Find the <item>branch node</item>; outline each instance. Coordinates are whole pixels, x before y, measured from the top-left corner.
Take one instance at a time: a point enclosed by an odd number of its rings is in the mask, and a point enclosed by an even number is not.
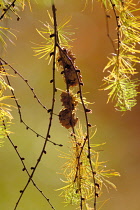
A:
[[[20,190],[20,193],[23,193],[23,190]]]
[[[50,37],[50,38],[55,37],[55,34],[51,34]]]
[[[48,109],[47,111],[48,113],[52,112],[52,109]]]
[[[82,72],[78,69],[75,71],[78,73]]]
[[[61,71],[61,74],[64,74],[64,71]]]
[[[50,58],[53,54],[54,56],[54,52],[51,52],[50,54]]]
[[[86,107],[85,112],[92,113],[92,110],[91,109],[87,109]]]
[[[100,187],[98,183],[95,183],[95,185],[99,190]]]
[[[87,124],[89,128],[90,127],[93,126],[89,123]]]
[[[96,195],[94,196],[99,197],[99,194],[97,193],[94,194]]]

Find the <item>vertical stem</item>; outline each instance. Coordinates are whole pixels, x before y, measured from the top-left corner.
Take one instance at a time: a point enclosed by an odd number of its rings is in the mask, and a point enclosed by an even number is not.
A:
[[[49,136],[50,138],[50,133],[52,122],[54,109],[55,99],[56,88],[55,83],[55,67],[56,53],[57,37],[57,30],[56,13],[56,9],[53,3],[52,8],[52,9],[54,20],[54,44],[53,61],[53,89],[52,104],[51,108],[50,115],[49,123],[46,136],[45,141],[43,147],[35,166],[31,168],[33,170],[24,188],[21,192],[21,194],[15,206],[14,210],[16,210],[19,203],[22,197],[30,182],[42,158],[43,154],[46,154],[45,150],[48,140]],[[54,210],[54,207],[53,208]]]

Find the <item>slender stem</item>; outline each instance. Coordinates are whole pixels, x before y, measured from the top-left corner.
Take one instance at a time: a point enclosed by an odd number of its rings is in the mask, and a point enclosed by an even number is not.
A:
[[[110,4],[111,3],[115,18],[117,27],[117,60],[116,67],[116,71],[118,86],[120,86],[120,78],[119,79],[120,75],[120,67],[121,69],[120,64],[120,53],[121,47],[120,49],[121,41],[121,35],[120,30],[121,26],[119,22],[119,18],[120,18],[117,14],[116,7],[115,9],[116,5],[112,2],[114,1],[110,0]],[[121,87],[119,87],[120,90],[123,97],[123,102],[127,110],[127,106],[125,100],[124,92]],[[122,6],[122,7],[124,6],[124,2],[121,0],[120,3]],[[122,75],[121,76],[122,78]]]
[[[94,171],[91,159],[90,144],[89,134],[89,130],[90,124],[89,124],[86,110],[86,106],[85,106],[82,94],[82,90],[81,86],[80,77],[79,73],[77,72],[75,67],[72,61],[68,56],[66,52],[58,45],[58,47],[60,51],[63,55],[62,57],[66,58],[67,62],[68,65],[74,70],[77,77],[79,89],[80,97],[84,112],[85,116],[86,126],[86,137],[83,144],[81,148],[81,150],[78,154],[77,160],[78,158],[77,165],[76,169],[77,168],[75,177],[74,182],[75,182],[78,176],[78,173],[80,173],[80,160],[82,152],[87,141],[88,145],[88,153],[87,157],[89,161],[89,163],[91,170],[94,186],[94,210],[96,210],[96,196],[97,198],[96,188],[95,171]],[[69,92],[69,88],[67,82],[67,78],[65,78],[65,79],[67,86],[67,92]],[[83,200],[82,195],[81,194],[81,198],[80,208],[82,209],[82,202]],[[73,125],[71,126],[75,137],[75,133]],[[81,187],[80,188],[80,193],[82,194]],[[65,73],[65,69],[63,65],[64,71]],[[75,140],[76,142],[76,139]]]
[[[29,171],[28,170],[24,162],[25,158],[23,158],[20,154],[18,150],[18,147],[15,145],[14,144],[11,138],[6,130],[7,130],[6,127],[5,121],[3,119],[3,126],[5,130],[5,135],[6,133],[7,138],[11,144],[20,160],[23,166],[23,167],[22,171],[26,171],[27,175],[30,177]],[[34,186],[41,194],[47,201],[52,208],[52,205],[49,200],[45,195],[41,189],[40,191],[40,189],[33,180],[32,178],[31,181]]]
[[[113,11],[115,16],[117,28],[117,46],[118,44],[117,51],[117,57],[119,57],[120,53],[120,42],[121,44],[120,39],[120,27],[121,27],[119,23],[119,18],[116,11],[115,6],[115,4],[113,4],[112,0],[110,0],[110,2],[112,6]]]
[[[11,92],[14,99],[17,107],[20,120],[20,121],[26,128],[26,130],[29,130],[36,134],[37,137],[42,137],[40,138],[45,139],[45,137],[40,134],[30,127],[23,119],[21,110],[21,106],[18,101],[16,97],[13,89],[11,89]],[[22,75],[9,64],[4,60],[1,57],[0,60],[2,60],[3,64],[4,62],[6,66],[7,65],[14,70],[14,72],[20,76],[20,78],[22,78],[28,86],[31,91],[33,94],[34,98],[36,98],[39,103],[45,110],[49,111],[50,110],[46,108],[40,101],[40,100],[35,93],[34,90],[24,78]],[[5,76],[7,80],[8,85],[12,87],[10,80],[7,73],[6,72],[6,71],[3,66],[3,70],[6,74]],[[54,142],[49,139],[47,140],[54,145],[60,146],[64,146],[61,144],[59,144]]]
[[[9,66],[14,72],[16,74],[26,83],[31,92],[32,92],[33,96],[42,107],[44,109],[47,111],[49,110],[45,107],[47,106],[44,106],[36,94],[34,90],[34,88],[32,88],[27,79],[26,79],[14,68],[7,62],[3,59],[1,57],[0,59],[4,64],[5,62],[5,65]]]
[[[112,45],[114,51],[117,55],[117,51],[115,47],[114,42],[111,37],[109,27],[109,21],[110,15],[108,15],[106,9],[104,5],[103,4],[105,15],[106,23],[106,27],[107,35]]]
[[[56,91],[55,80],[55,70],[56,52],[57,38],[58,37],[54,36],[54,45],[53,62],[53,90],[52,103],[50,115],[48,128],[47,131],[46,138],[41,152],[38,159],[37,160],[36,165],[30,169],[34,169],[33,170],[24,188],[21,192],[21,194],[15,206],[14,210],[16,210],[19,203],[22,197],[30,182],[42,158],[43,154],[46,154],[46,151],[45,151],[49,136],[50,136],[50,132],[52,124],[53,114],[55,102],[55,95]],[[54,18],[54,34],[57,34],[57,28],[56,15],[55,11],[56,13],[56,9],[53,3],[52,8],[52,10]],[[55,209],[54,206],[53,209]]]
[[[8,11],[8,9],[9,11],[11,7],[15,4],[16,0],[12,0],[14,1],[10,4],[9,5],[5,10],[3,14],[0,16],[0,20],[2,20],[4,16]]]

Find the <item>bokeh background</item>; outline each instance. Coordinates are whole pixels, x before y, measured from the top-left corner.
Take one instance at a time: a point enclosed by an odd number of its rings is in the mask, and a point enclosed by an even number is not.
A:
[[[56,2],[58,21],[62,21],[66,17],[72,17],[70,24],[70,29],[76,33],[73,38],[77,38],[73,42],[73,51],[76,56],[76,64],[81,69],[84,83],[83,91],[88,101],[95,103],[89,107],[94,111],[89,117],[92,124],[97,126],[97,133],[93,140],[94,142],[99,143],[106,142],[106,144],[102,149],[100,160],[104,161],[108,161],[107,166],[120,172],[121,176],[110,180],[117,186],[117,191],[110,189],[108,193],[104,187],[103,191],[104,193],[99,199],[99,203],[109,198],[111,199],[101,208],[104,210],[140,210],[140,163],[140,126],[140,111],[139,107],[140,99],[138,95],[138,104],[130,111],[123,115],[115,110],[112,103],[106,103],[107,99],[107,92],[101,91],[102,79],[106,74],[102,71],[108,60],[106,56],[110,56],[113,51],[111,44],[107,36],[104,10],[98,2],[94,0],[94,6],[92,11],[91,0],[83,12],[85,1],[73,1],[57,0]],[[17,37],[15,41],[15,45],[9,44],[6,52],[2,52],[3,58],[22,74],[29,82],[42,102],[49,108],[51,104],[52,86],[49,82],[52,77],[51,67],[45,59],[39,59],[35,57],[33,51],[34,43],[40,44],[43,40],[36,31],[36,28],[41,29],[42,23],[49,20],[47,10],[51,11],[50,1],[40,0],[32,4],[32,13],[27,6],[24,11],[20,13],[21,18],[18,22],[13,14],[13,20],[5,21],[5,25],[13,29]],[[59,174],[64,160],[58,157],[61,152],[69,152],[69,134],[67,130],[60,125],[58,120],[55,115],[51,132],[51,137],[53,141],[65,145],[61,148],[48,143],[47,148],[47,154],[43,158],[34,176],[36,182],[50,200],[57,210],[63,209],[70,210],[76,209],[74,206],[65,206],[62,198],[58,196],[60,192],[55,190],[63,186],[63,183],[59,179],[64,177]],[[16,154],[8,140],[5,139],[4,146],[0,148],[0,210],[12,210],[20,194],[19,192],[24,186],[28,178],[25,172],[22,171],[22,166]],[[13,86],[21,108],[24,121],[34,129],[35,129],[41,134],[45,136],[48,124],[48,115],[39,105],[35,100],[31,92],[23,81],[16,75],[10,79]],[[16,109],[13,109],[12,114],[14,118],[11,128],[12,132],[11,137],[15,145],[18,145],[18,149],[20,153],[25,159],[25,163],[29,168],[35,164],[43,144],[43,140],[25,129],[24,125],[19,123],[19,117]],[[35,188],[30,184],[23,197],[19,205],[18,210],[49,210],[51,208]],[[61,89],[65,89],[65,85],[59,71],[57,73],[57,86]],[[112,16],[112,26],[110,26],[110,33],[114,39],[116,35],[115,28],[115,23]],[[60,92],[57,92],[56,112],[59,112],[61,105],[59,97]],[[140,66],[137,66],[138,70]]]

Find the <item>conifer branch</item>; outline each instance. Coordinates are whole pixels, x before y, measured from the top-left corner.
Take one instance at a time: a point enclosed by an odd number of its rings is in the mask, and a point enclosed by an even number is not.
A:
[[[97,197],[99,196],[98,191],[100,191],[103,180],[107,182],[103,177],[105,174],[99,170],[98,155],[92,148],[90,141],[89,133],[89,129],[92,125],[89,123],[87,114],[92,112],[87,108],[86,103],[83,97],[82,90],[83,83],[81,78],[81,74],[80,70],[76,67],[75,62],[75,58],[71,51],[62,45],[58,44],[59,53],[58,62],[60,66],[64,70],[60,73],[64,76],[64,80],[66,84],[66,93],[62,91],[61,98],[62,104],[65,108],[60,111],[59,115],[61,116],[59,118],[61,125],[68,129],[70,128],[72,129],[71,138],[73,138],[72,143],[72,156],[68,157],[64,154],[63,158],[69,159],[69,161],[64,164],[64,170],[63,174],[67,180],[63,182],[68,183],[68,184],[60,189],[58,190],[64,190],[60,195],[65,197],[65,201],[74,204],[78,204],[81,210],[85,207],[83,206],[88,206],[87,200],[92,198],[94,203],[93,205],[94,209],[97,209]],[[76,104],[77,106],[76,100],[72,94],[73,87],[78,86],[78,92],[76,93],[80,95],[80,100],[83,108],[85,119],[86,130],[86,134],[77,135],[75,131],[76,129],[75,127],[77,122],[73,115],[76,111]],[[120,175],[117,173],[109,174],[113,175]],[[96,157],[94,163],[94,156]],[[114,186],[111,182],[109,183]]]
[[[47,106],[44,106],[36,94],[35,95],[34,88],[32,88],[27,79],[26,79],[14,68],[3,59],[1,57],[0,59],[3,63],[11,68],[15,74],[16,74],[26,83],[33,95],[33,96],[42,107],[44,109],[47,111],[49,110],[45,107]]]
[[[22,168],[23,173],[25,170],[27,174],[30,178],[30,173],[29,173],[27,168],[24,162],[25,158],[21,156],[18,150],[18,146],[16,146],[13,142],[13,141],[6,130],[7,130],[6,125],[4,120],[3,119],[3,124],[6,136],[7,136],[7,138],[14,149],[17,155],[23,166],[23,170]],[[40,189],[37,185],[33,180],[32,178],[31,181],[34,186],[41,194],[46,200],[52,208],[53,210],[53,207],[50,201],[43,192],[41,189],[40,191]]]
[[[54,35],[57,41],[56,46],[57,46],[59,50],[60,56],[61,65],[63,66],[64,74],[66,85],[66,91],[65,95],[63,92],[61,95],[62,99],[60,100],[62,101],[65,108],[61,110],[59,115],[60,121],[61,122],[63,123],[61,124],[67,128],[71,127],[72,129],[72,136],[73,136],[76,147],[77,153],[78,155],[78,143],[76,137],[74,126],[75,126],[77,120],[75,118],[74,120],[74,115],[73,110],[74,112],[75,107],[74,107],[76,103],[73,100],[72,96],[70,92],[70,86],[72,86],[77,84],[78,80],[77,78],[77,82],[76,81],[74,78],[72,81],[72,77],[70,80],[70,76],[69,72],[70,68],[71,70],[75,75],[78,79],[78,74],[77,77],[76,75],[76,71],[71,61],[67,55],[67,50],[61,48],[60,44],[59,43],[59,39],[57,31],[56,32]],[[83,202],[84,198],[82,194],[81,182],[80,177],[82,177],[81,170],[81,166],[80,159],[79,155],[76,157],[77,161],[77,167],[75,179],[73,182],[77,182],[78,184],[78,186],[77,193],[80,194],[80,209],[82,210],[83,208]],[[56,20],[56,10],[53,5],[53,10],[54,28],[57,27]],[[62,121],[62,113],[64,112],[65,113],[63,117],[64,117],[64,120]],[[64,98],[62,97],[64,96]],[[66,114],[65,112],[66,110]],[[63,96],[62,95],[63,93]]]
[[[57,115],[61,124],[67,129],[71,128],[71,141],[72,145],[71,150],[72,155],[67,163],[65,163],[65,167],[63,174],[66,179],[67,186],[61,188],[64,192],[60,194],[65,196],[65,200],[78,205],[81,210],[90,208],[87,201],[91,199],[93,200],[93,208],[91,209],[97,210],[97,198],[99,195],[102,185],[105,182],[116,188],[115,185],[106,179],[110,176],[119,176],[118,172],[110,172],[110,170],[104,170],[102,164],[105,162],[99,162],[99,153],[92,149],[100,145],[91,144],[90,127],[92,127],[88,119],[88,113],[91,113],[91,109],[87,107],[88,102],[84,99],[82,86],[84,85],[82,79],[81,72],[75,64],[75,58],[70,49],[67,41],[63,36],[57,25],[56,8],[53,0],[52,1],[52,11],[53,17],[49,16],[53,24],[53,29],[48,23],[47,28],[47,32],[39,31],[38,32],[46,41],[46,46],[42,45],[36,52],[42,58],[46,56],[52,58],[52,78],[50,82],[52,85],[52,102],[50,110],[43,105],[28,82],[21,74],[5,61],[0,58],[3,63],[8,66],[23,80],[30,90],[40,106],[49,113],[49,121],[46,133],[46,137],[44,137],[34,130],[23,121],[21,107],[12,88],[11,91],[17,107],[20,120],[21,123],[23,123],[27,130],[31,130],[36,136],[44,139],[44,143],[35,165],[31,167],[32,173],[29,173],[24,163],[24,158],[21,156],[6,130],[7,130],[4,119],[3,122],[3,126],[7,137],[14,148],[23,166],[23,171],[27,171],[28,179],[24,187],[20,192],[20,195],[15,205],[14,210],[16,210],[26,190],[31,182],[48,202],[51,208],[55,209],[48,198],[44,194],[37,186],[35,182],[33,181],[34,175],[44,154],[46,154],[47,143],[50,142],[61,147],[63,145],[50,141],[52,124],[54,115]],[[135,44],[129,43],[128,40],[123,38],[122,25],[123,18],[118,13],[120,12],[119,8],[124,9],[125,13],[125,3],[121,0],[100,0],[104,5],[106,16],[107,35],[112,44],[115,54],[105,68],[107,69],[113,66],[113,69],[108,77],[104,78],[104,80],[107,86],[104,90],[110,89],[109,99],[117,100],[116,107],[122,111],[131,109],[135,102],[134,100],[132,105],[130,100],[136,96],[137,81],[131,81],[131,75],[135,74],[133,66],[129,62],[133,57],[133,61],[138,61],[138,57],[130,55],[126,54],[131,51],[136,52],[135,48]],[[56,85],[56,66],[57,62],[63,69],[62,73],[66,87],[66,91],[62,91],[61,96],[60,95],[63,108],[60,110],[59,115],[54,113],[56,93],[57,92]],[[115,43],[110,35],[109,27],[109,23],[108,21],[110,17],[106,8],[108,7],[112,9],[116,20],[117,32],[117,38]],[[78,118],[76,117],[77,105],[81,103],[85,121],[83,123],[87,129],[83,134],[83,129],[79,121],[79,129],[77,126]],[[138,41],[138,37],[136,32],[133,28],[133,40]],[[46,33],[50,35],[50,39],[46,38],[42,33]],[[9,86],[11,85],[8,75],[5,75]],[[67,24],[68,20],[60,29]],[[88,1],[86,0],[86,5]]]
[[[120,67],[119,66],[119,62],[120,50],[120,46],[121,40],[119,39],[121,39],[120,35],[121,37],[120,32],[120,28],[121,26],[119,22],[119,15],[118,17],[117,12],[115,8],[115,4],[111,1],[113,0],[110,0],[110,2],[112,6],[112,7],[115,17],[117,28],[117,66],[118,72]]]
[[[84,103],[83,97],[82,94],[82,90],[81,86],[83,86],[83,84],[81,80],[80,70],[77,70],[74,65],[72,61],[68,55],[66,50],[63,50],[58,44],[58,47],[60,51],[60,60],[62,64],[64,71],[64,75],[67,88],[67,92],[69,95],[69,87],[74,85],[74,81],[75,81],[75,85],[78,85],[79,88],[78,93],[79,93],[85,116],[86,132],[86,136],[83,145],[80,146],[80,152],[79,149],[78,142],[77,142],[74,128],[74,124],[72,123],[71,123],[71,125],[72,130],[76,146],[76,150],[78,151],[77,160],[76,172],[74,180],[74,183],[79,176],[81,177],[82,180],[82,176],[80,173],[81,161],[81,157],[86,141],[88,144],[88,153],[87,157],[89,161],[90,166],[93,178],[94,188],[94,209],[96,210],[96,200],[97,194],[96,190],[95,171],[94,171],[91,159],[90,145],[89,132],[89,127],[91,127],[90,123],[88,122],[88,118],[87,114],[90,110],[87,109]],[[71,73],[73,69],[73,75],[75,72],[76,79],[72,82],[73,81],[69,79],[67,71],[70,72],[71,70]],[[81,187],[79,188],[81,199],[80,208],[83,209],[83,202],[84,198],[82,195],[82,191]],[[71,122],[72,122],[73,122],[72,115],[72,111],[73,111],[70,106],[70,108]]]
[[[113,46],[115,53],[112,54],[112,58],[109,58],[109,61],[104,70],[108,70],[109,75],[103,79],[105,87],[104,90],[108,90],[110,91],[108,95],[108,101],[111,100],[116,102],[115,106],[116,110],[123,111],[131,110],[137,103],[136,98],[139,92],[137,91],[139,84],[139,80],[131,78],[137,73],[135,68],[135,64],[140,62],[139,57],[134,53],[140,53],[140,50],[136,50],[136,45],[140,43],[140,28],[139,24],[140,20],[139,16],[134,16],[134,12],[136,11],[135,7],[136,5],[130,1],[109,0],[107,1],[102,1],[104,5],[105,10],[108,11],[113,10],[114,16],[116,21],[117,33],[117,39],[113,42],[110,36],[109,31],[108,18],[111,16],[109,15],[106,16],[107,36],[108,36]],[[114,43],[118,46],[114,47]]]
[[[79,148],[76,136],[75,129],[74,130],[75,123],[73,117],[73,110],[75,109],[74,104],[73,104],[70,102],[71,98],[70,89],[70,85],[72,84],[68,78],[67,77],[68,73],[67,69],[73,68],[75,73],[76,73],[76,71],[71,61],[67,55],[67,51],[62,49],[58,43],[57,47],[58,46],[60,54],[60,59],[63,67],[65,80],[66,84],[67,98],[67,106],[66,106],[64,102],[63,103],[66,109],[67,107],[70,116],[69,122],[69,126],[70,126],[72,130],[72,134],[70,135],[74,138],[75,146],[76,146],[77,158],[76,156],[77,161],[76,172],[75,177],[73,181],[74,183],[76,182],[80,183],[77,185],[79,185],[77,191],[80,195],[80,209],[82,210],[83,208],[83,200],[84,198],[82,193],[81,184],[81,179],[80,181],[79,177],[82,177],[81,170],[81,166],[79,152]],[[77,76],[77,81],[78,79],[78,74]],[[61,111],[60,114],[61,116]],[[63,101],[63,99],[61,100]]]
[[[84,141],[83,145],[80,145],[80,152],[78,142],[76,138],[75,130],[74,128],[75,124],[73,124],[73,121],[72,112],[74,108],[70,108],[72,107],[69,105],[69,110],[71,118],[70,122],[70,126],[72,129],[72,135],[74,138],[77,154],[77,158],[76,156],[77,161],[76,172],[74,180],[75,183],[78,178],[79,180],[79,188],[77,189],[79,194],[81,198],[80,207],[81,210],[83,209],[83,202],[85,199],[82,194],[81,182],[82,180],[81,168],[81,158],[82,152],[84,148],[86,142],[88,142],[88,153],[87,157],[89,161],[90,166],[93,178],[94,188],[94,209],[96,210],[96,200],[97,194],[96,190],[95,171],[94,171],[91,159],[90,145],[89,134],[89,127],[91,127],[91,126],[88,121],[87,112],[91,111],[85,107],[87,106],[85,106],[82,94],[82,90],[81,85],[83,85],[83,82],[82,84],[81,79],[80,70],[77,70],[74,65],[72,60],[70,58],[67,53],[68,52],[66,49],[62,49],[58,43],[59,53],[60,51],[60,57],[59,59],[63,68],[64,72],[65,81],[66,83],[67,93],[69,96],[69,87],[72,86],[77,85],[79,86],[79,90],[78,93],[80,93],[80,97],[84,112],[85,116],[86,125],[87,129],[86,133],[86,137],[84,140]],[[70,80],[70,72],[73,72],[73,76],[75,73],[76,79]],[[69,103],[70,104],[70,100]]]
[[[3,12],[1,16],[0,15],[0,20],[2,20],[5,16],[6,18],[9,17],[11,18],[11,15],[9,15],[9,11],[10,11],[17,17],[17,21],[21,20],[20,19],[20,17],[17,12],[19,11],[19,8],[23,8],[21,9],[24,10],[25,2],[26,1],[27,1],[30,9],[31,11],[31,7],[30,0],[20,0],[16,1],[18,0],[13,0],[12,2],[4,1],[6,0],[1,0],[0,9],[2,9]]]
[[[21,106],[18,101],[16,97],[13,89],[9,90],[11,91],[13,98],[15,101],[17,107],[20,120],[21,124],[22,122],[23,124],[26,128],[26,130],[29,130],[36,134],[37,137],[42,137],[40,138],[46,139],[46,138],[37,132],[28,125],[23,119],[21,110]],[[33,94],[37,101],[42,107],[48,111],[48,110],[40,101],[40,100],[35,93],[34,90],[29,84],[27,80],[25,80],[23,76],[9,64],[7,62],[0,58],[0,60],[6,64],[4,65],[8,65],[11,69],[12,68],[13,71],[20,76],[27,85]],[[54,145],[60,146],[60,147],[64,145],[60,144],[54,142],[49,139],[48,138],[48,142],[52,143]],[[10,80],[7,74],[5,76],[7,80],[9,86],[12,87],[10,81]],[[4,72],[7,72],[5,71],[7,70],[3,69]]]
[[[109,23],[109,19],[111,18],[109,14],[108,14],[104,5],[103,6],[105,14],[106,26],[107,35],[110,41],[112,46],[115,53],[116,55],[117,53],[116,49],[114,43],[114,42],[110,34]]]
[[[15,206],[14,210],[16,210],[19,203],[29,184],[34,175],[35,172],[38,166],[41,161],[43,155],[46,154],[46,147],[48,140],[50,136],[50,132],[52,124],[53,116],[54,107],[55,103],[55,95],[56,91],[55,80],[55,68],[56,62],[55,64],[56,57],[56,53],[57,39],[57,35],[56,37],[57,31],[57,23],[55,17],[55,13],[56,9],[54,5],[52,5],[52,10],[54,17],[54,43],[53,60],[53,91],[52,102],[50,114],[49,123],[48,127],[45,141],[42,149],[38,159],[37,160],[37,161],[34,167],[31,167],[32,171],[33,170],[25,186],[21,191],[21,195],[20,195],[18,200]],[[53,208],[54,210],[54,207]]]

